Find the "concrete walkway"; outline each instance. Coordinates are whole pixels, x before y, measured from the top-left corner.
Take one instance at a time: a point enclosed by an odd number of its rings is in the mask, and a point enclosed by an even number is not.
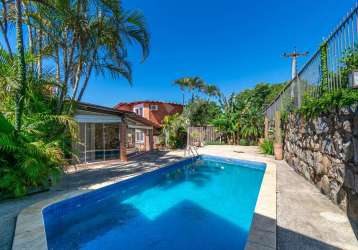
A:
[[[353,231],[352,226],[343,211],[331,202],[326,196],[322,195],[316,187],[298,174],[284,162],[279,162],[277,172],[277,219],[277,235],[278,249],[285,249],[299,250],[310,249],[358,249],[358,242]]]
[[[224,150],[237,153],[241,158],[259,161],[263,159],[270,160],[278,164],[277,175],[277,249],[358,249],[358,243],[351,226],[343,212],[317,190],[313,185],[297,174],[284,162],[277,162],[258,153],[257,147],[224,146],[210,146],[200,149],[200,153],[215,152],[219,157]],[[159,152],[147,154],[131,162],[125,164],[115,161],[105,165],[96,165],[77,171],[72,171],[64,177],[62,182],[50,191],[16,200],[7,201],[0,203],[0,250],[6,250],[11,249],[12,240],[17,214],[25,207],[58,194],[61,194],[78,189],[90,189],[115,182],[157,168],[162,164],[178,160],[183,156],[183,152],[178,151],[169,153]]]
[[[352,226],[343,211],[336,206],[313,185],[297,173],[283,161],[276,161],[271,157],[269,157],[272,162],[276,163],[277,169],[277,248],[281,250],[330,249],[358,249],[358,242]],[[219,155],[225,155],[225,152],[230,151],[236,152],[241,158],[259,161],[267,158],[260,154],[257,147],[227,146],[210,146],[200,149],[200,153],[213,152]]]

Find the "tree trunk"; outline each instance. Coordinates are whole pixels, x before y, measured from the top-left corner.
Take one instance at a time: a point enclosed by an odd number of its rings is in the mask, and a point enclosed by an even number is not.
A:
[[[95,51],[91,61],[89,68],[87,71],[85,79],[79,95],[77,101],[81,101],[82,98],[86,88],[87,88],[88,82],[90,78],[92,70],[94,65],[94,61],[96,57],[96,53]]]
[[[91,73],[93,68],[93,62],[91,62],[91,64],[87,73],[86,72],[86,76],[82,87],[79,95],[77,101],[81,101],[82,98],[84,94],[86,87],[87,89],[88,82],[90,78]]]
[[[43,33],[41,29],[39,31],[38,46],[39,46],[38,50],[39,48],[38,54],[39,52],[38,59],[38,75],[40,79],[42,76],[42,51]]]
[[[71,101],[75,100],[78,90],[80,80],[82,71],[82,51],[80,52],[80,56],[77,66],[77,68],[74,81],[74,86],[73,93],[71,99]]]
[[[17,92],[15,102],[16,102],[15,113],[15,128],[17,133],[19,133],[21,129],[24,104],[24,100],[26,93],[26,65],[24,53],[23,31],[22,28],[22,19],[21,0],[16,0],[16,8],[17,12],[16,19],[16,38],[17,48],[19,59],[19,63],[18,82],[19,86]]]
[[[54,94],[58,94],[58,89],[61,85],[61,78],[60,74],[61,72],[60,63],[59,52],[59,48],[57,47],[55,52],[55,56],[56,72],[56,93]]]

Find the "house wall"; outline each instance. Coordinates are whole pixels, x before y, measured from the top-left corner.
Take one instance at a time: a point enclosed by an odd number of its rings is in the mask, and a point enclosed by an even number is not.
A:
[[[334,110],[317,118],[307,120],[299,115],[295,114],[290,115],[285,126],[284,155],[286,161],[297,172],[315,185],[335,203],[344,210],[346,210],[348,215],[354,220],[358,220],[358,105],[338,110]]]
[[[117,115],[111,115],[98,112],[93,112],[81,110],[78,110],[74,117],[79,124],[79,133],[80,143],[74,143],[73,147],[79,155],[79,159],[74,159],[75,164],[76,163],[99,161],[114,159],[119,158],[124,161],[127,161],[127,150],[129,145],[142,151],[148,151],[153,149],[150,143],[153,141],[153,128],[134,120],[125,118],[123,119]],[[134,127],[147,132],[148,138],[144,139],[143,143],[137,144],[135,141]],[[131,138],[134,145],[130,145],[127,138]],[[133,134],[131,137],[127,134]]]
[[[147,102],[142,102],[144,103],[128,104],[122,104],[116,107],[118,109],[128,111],[132,111],[133,113],[133,109],[137,106],[143,105],[143,117],[159,125],[161,125],[163,120],[165,116],[170,115],[172,115],[176,113],[180,113],[183,111],[183,107],[184,106],[167,103]],[[159,110],[150,110],[150,105],[158,105]]]

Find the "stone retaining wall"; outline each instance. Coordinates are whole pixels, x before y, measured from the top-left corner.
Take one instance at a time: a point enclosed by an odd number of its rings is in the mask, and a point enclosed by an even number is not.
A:
[[[290,114],[285,127],[284,152],[285,161],[297,172],[314,184],[335,203],[345,210],[353,220],[358,220],[358,104],[353,106],[339,110],[335,110],[319,117],[307,120],[297,114]]]

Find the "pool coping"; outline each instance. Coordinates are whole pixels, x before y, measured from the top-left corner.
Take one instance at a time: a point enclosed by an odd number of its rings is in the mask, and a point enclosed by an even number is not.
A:
[[[245,249],[249,250],[254,249],[276,249],[276,167],[273,162],[262,159],[253,162],[261,162],[266,164],[266,168],[257,201],[253,221]],[[17,217],[16,225],[12,248],[14,250],[32,249],[47,250],[47,245],[45,229],[42,212],[43,209],[57,202],[67,199],[89,192],[96,190],[104,186],[99,186],[98,188],[92,189],[87,189],[72,191],[65,194],[57,195],[49,199],[43,200],[28,207],[21,211]],[[158,168],[164,168],[174,164],[185,160],[190,157],[184,157],[181,160],[162,165]],[[246,160],[250,161],[250,159],[239,157],[236,155],[220,156],[221,157],[227,157],[239,160]],[[214,154],[206,153],[202,155],[218,156]],[[132,178],[146,173],[140,173],[129,178]],[[126,178],[118,181],[119,182],[126,180]],[[147,173],[158,170],[154,169]],[[116,183],[116,182],[108,184],[109,185]]]

